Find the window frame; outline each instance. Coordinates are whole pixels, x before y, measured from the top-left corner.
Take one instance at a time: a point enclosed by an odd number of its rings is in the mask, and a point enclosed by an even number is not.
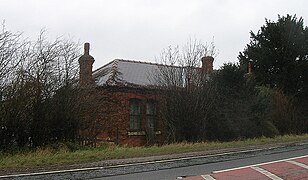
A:
[[[148,100],[146,103],[146,112],[145,112],[147,124],[148,124],[151,117],[154,122],[153,123],[153,129],[155,132],[158,128],[158,117],[157,113],[158,115],[157,111],[158,113],[157,107],[158,107],[157,103],[158,105],[157,101],[153,100]],[[152,112],[150,112],[152,111],[148,109],[150,104],[153,105],[154,109]]]
[[[142,127],[142,112],[141,105],[142,107],[142,102],[141,100],[136,98],[133,98],[129,100],[129,127],[130,131],[141,131]],[[138,109],[135,113],[133,109],[132,110],[133,106],[135,106],[136,109]]]

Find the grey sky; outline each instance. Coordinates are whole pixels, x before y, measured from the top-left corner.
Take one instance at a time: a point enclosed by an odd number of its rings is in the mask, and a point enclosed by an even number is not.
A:
[[[13,31],[23,31],[24,35],[32,38],[36,38],[42,28],[46,28],[48,32],[48,36],[52,38],[62,35],[68,35],[81,42],[90,42],[91,46],[91,53],[95,59],[94,69],[99,67],[116,58],[149,61],[155,62],[155,57],[158,57],[162,49],[172,45],[182,45],[186,43],[189,37],[195,38],[205,43],[210,43],[213,39],[219,54],[214,62],[214,67],[217,68],[225,62],[233,62],[237,61],[238,52],[243,50],[246,44],[249,43],[249,33],[251,30],[255,32],[265,23],[265,18],[277,21],[278,14],[283,15],[289,14],[304,18],[304,22],[308,21],[308,0],[260,0],[256,1],[248,0],[0,0],[0,20],[5,20],[7,29]]]

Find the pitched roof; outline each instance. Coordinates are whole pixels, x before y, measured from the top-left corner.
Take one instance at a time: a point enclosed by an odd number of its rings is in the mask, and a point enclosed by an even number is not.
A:
[[[141,87],[154,88],[161,87],[167,85],[178,87],[183,87],[187,85],[187,83],[197,83],[204,78],[199,74],[205,71],[199,71],[203,68],[195,67],[185,67],[165,65],[161,64],[138,61],[118,59],[116,59],[94,71],[93,73],[93,77],[97,86],[118,86]],[[209,75],[205,74],[208,80]]]
[[[97,85],[99,86],[108,85],[113,85],[136,86],[151,86],[155,84],[152,77],[155,72],[159,71],[159,66],[162,66],[159,64],[152,63],[137,61],[119,59],[115,59],[109,63],[93,72],[93,76]]]

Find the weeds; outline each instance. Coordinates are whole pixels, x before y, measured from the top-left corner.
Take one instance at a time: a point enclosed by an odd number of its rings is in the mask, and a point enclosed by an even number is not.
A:
[[[242,140],[227,142],[210,142],[190,143],[186,142],[173,144],[169,144],[161,146],[141,147],[129,147],[125,146],[105,145],[95,148],[80,147],[72,144],[68,145],[64,144],[55,144],[44,148],[40,148],[33,151],[22,151],[15,154],[0,153],[0,168],[17,168],[40,167],[52,165],[65,165],[83,163],[112,159],[119,159],[124,158],[139,157],[161,155],[181,153],[222,149],[229,148],[234,148],[268,144],[297,141],[308,140],[308,133],[303,135],[290,135],[278,136],[274,138],[268,138],[264,137],[251,139]]]

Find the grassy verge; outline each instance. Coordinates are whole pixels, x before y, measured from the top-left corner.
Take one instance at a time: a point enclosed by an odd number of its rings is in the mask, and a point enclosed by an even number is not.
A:
[[[113,159],[159,155],[190,152],[222,149],[244,147],[255,145],[259,145],[288,142],[297,141],[308,140],[308,134],[303,135],[292,135],[278,136],[274,138],[264,138],[266,137],[259,138],[236,141],[228,142],[213,142],[191,143],[180,143],[161,146],[143,147],[131,147],[115,146],[111,145],[98,148],[90,148],[71,151],[64,147],[56,151],[51,148],[45,148],[30,152],[20,152],[14,155],[0,154],[0,169],[9,168],[16,168],[39,167],[51,165],[60,165],[93,162],[102,160]]]

